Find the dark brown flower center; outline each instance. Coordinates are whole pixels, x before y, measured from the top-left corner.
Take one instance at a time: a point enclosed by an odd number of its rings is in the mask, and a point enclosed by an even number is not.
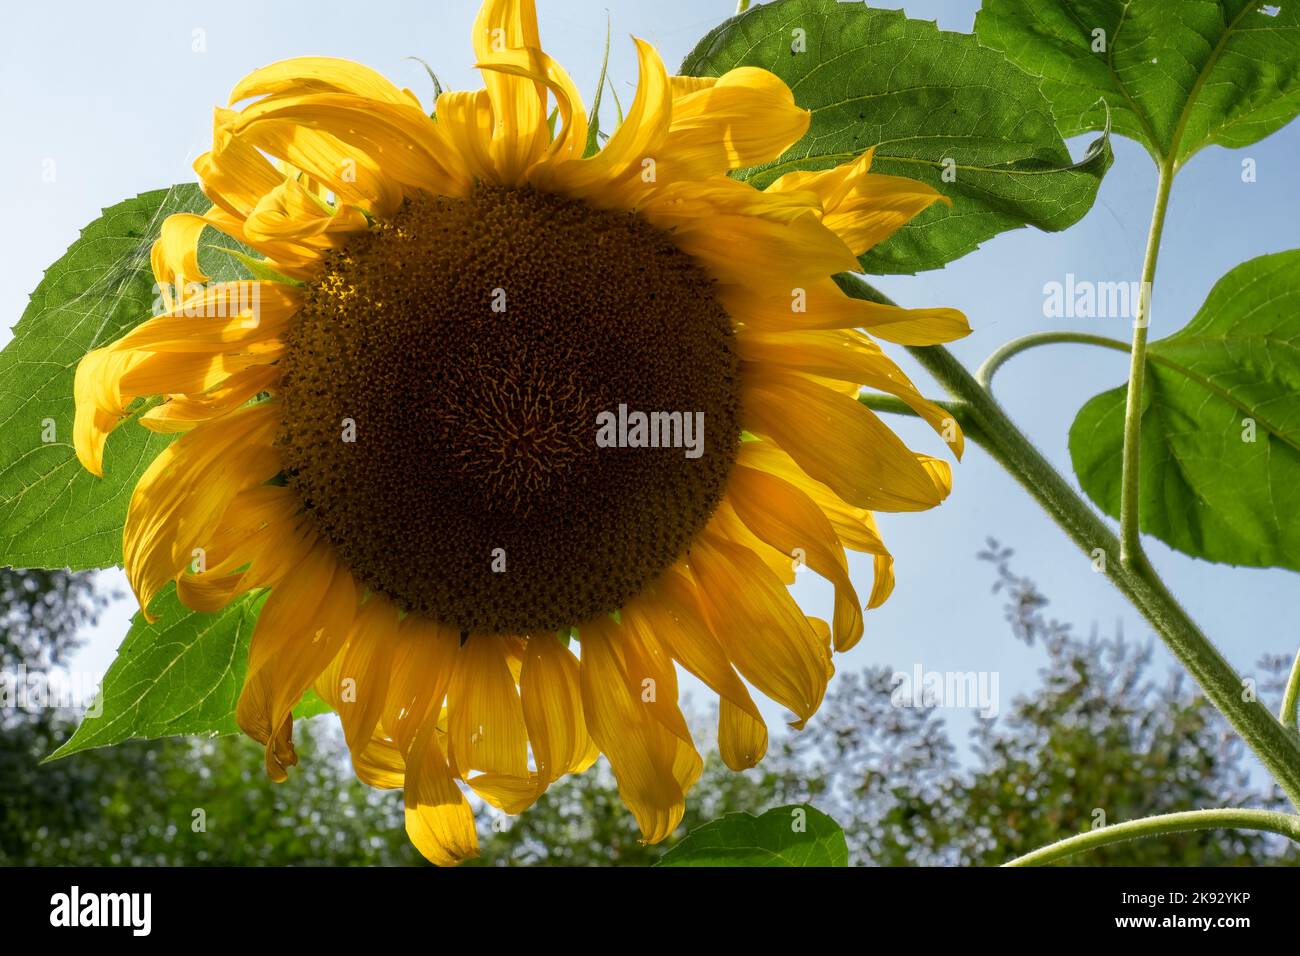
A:
[[[327,258],[323,275],[308,285],[303,308],[289,335],[282,392],[286,474],[319,529],[362,583],[404,608],[463,630],[526,633],[567,627],[617,609],[681,556],[720,503],[740,436],[738,372],[729,318],[719,304],[711,279],[664,235],[633,213],[607,211],[538,191],[479,187],[466,199],[420,198]]]

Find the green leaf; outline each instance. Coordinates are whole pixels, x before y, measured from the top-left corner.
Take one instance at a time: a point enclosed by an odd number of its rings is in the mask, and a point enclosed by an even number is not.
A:
[[[1141,434],[1141,529],[1184,553],[1218,562],[1263,567],[1276,566],[1300,570],[1300,395],[1300,249],[1256,258],[1233,269],[1216,284],[1201,309],[1184,329],[1149,345]],[[1097,395],[1081,409],[1070,430],[1070,457],[1084,491],[1110,515],[1119,516],[1126,386]]]
[[[694,830],[666,853],[657,866],[730,866],[847,867],[847,846],[842,829],[830,817],[808,805],[776,807],[757,817],[747,813],[729,813]]]
[[[1112,158],[1106,136],[1094,142],[1081,162],[1074,163],[1058,131],[1048,103],[1035,80],[999,54],[979,45],[974,36],[940,31],[933,22],[909,20],[900,11],[878,10],[832,0],[776,0],[724,23],[706,36],[682,63],[683,75],[718,75],[743,64],[768,69],[786,81],[800,105],[813,111],[810,132],[775,162],[737,174],[762,188],[787,171],[827,169],[853,159],[874,145],[873,171],[921,180],[953,200],[953,207],[935,204],[883,244],[860,257],[864,271],[877,274],[908,273],[937,268],[968,253],[993,236],[1027,225],[1054,232],[1072,225],[1088,211]],[[802,39],[805,52],[793,52]]]
[[[153,434],[129,421],[108,439],[104,479],[91,475],[78,463],[71,443],[74,416],[73,381],[77,362],[89,351],[115,339],[152,315],[156,295],[149,254],[164,218],[175,212],[205,212],[210,205],[196,185],[188,184],[146,193],[108,208],[46,273],[14,331],[14,338],[0,354],[0,565],[84,569],[113,566],[121,561],[121,533],[131,492],[146,467],[174,436]],[[200,264],[215,282],[244,277],[237,260],[214,251],[239,248],[236,243],[209,230],[213,240],[201,251]]]
[[[233,717],[246,672],[249,642],[265,593],[249,593],[217,613],[194,612],[180,604],[170,584],[154,605],[158,620],[151,625],[137,612],[116,657],[103,679],[100,695],[70,739],[47,759],[55,759],[93,748],[111,745],[130,739],[149,739],[178,735],[223,735],[241,732]],[[330,711],[329,706],[310,688],[293,712],[295,718],[305,719]]]
[[[594,96],[591,103],[589,115],[588,135],[583,154],[584,158],[588,158],[594,155],[599,151],[600,127],[600,109],[608,71],[609,55],[611,47],[611,38],[612,20],[607,10],[607,31],[601,68]]]
[[[114,744],[132,738],[151,738],[188,734],[227,734],[240,732],[233,717],[247,662],[248,644],[261,602],[258,595],[247,595],[220,612],[209,614],[194,612],[180,604],[171,585],[156,601],[157,622],[150,624],[137,613],[116,658],[103,679],[100,696],[71,738],[51,756],[57,758],[87,749]]]
[[[1158,163],[1168,156],[1179,166],[1209,143],[1236,148],[1254,143],[1288,123],[1300,109],[1300,4],[1289,0],[986,0],[975,22],[979,41],[1003,52],[1025,70],[1042,78],[1042,90],[1052,103],[1062,132],[1070,135],[1103,128],[1108,114],[1114,130],[1145,145]]]

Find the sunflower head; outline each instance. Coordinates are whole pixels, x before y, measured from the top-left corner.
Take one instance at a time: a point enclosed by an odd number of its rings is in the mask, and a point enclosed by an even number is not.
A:
[[[487,0],[472,38],[485,89],[441,93],[431,119],[413,94],[354,62],[304,57],[254,71],[216,113],[213,148],[195,164],[211,210],[167,218],[152,258],[169,310],[81,360],[76,377],[76,450],[85,467],[102,475],[105,439],[140,396],[162,396],[138,420],[155,431],[181,433],[139,479],[124,530],[124,565],[144,612],[169,581],[190,608],[213,612],[249,592],[269,591],[253,635],[237,720],[266,747],[267,773],[280,780],[294,762],[291,709],[311,686],[339,713],[358,776],[376,787],[403,788],[410,839],[433,862],[452,863],[477,850],[468,789],[504,812],[521,813],[553,782],[606,756],[647,842],[675,829],[702,764],[676,700],[679,665],[719,694],[718,749],[731,768],[752,767],[765,753],[768,731],[750,688],[788,708],[798,728],[818,709],[838,652],[863,635],[863,605],[850,578],[845,549],[871,554],[876,579],[866,606],[880,605],[893,587],[893,567],[871,512],[929,509],[949,492],[948,465],[910,450],[855,397],[863,385],[898,396],[938,430],[953,434],[945,412],[924,399],[873,339],[928,345],[965,334],[965,319],[951,309],[905,310],[845,297],[832,278],[941,196],[919,182],[870,173],[871,151],[832,170],[787,172],[761,192],[728,173],[777,160],[808,130],[809,115],[774,74],[744,67],[715,78],[670,77],[652,46],[638,40],[639,87],[627,115],[598,152],[584,156],[589,122],[571,79],[542,49],[532,0]],[[264,258],[257,281],[210,284],[198,267],[197,242],[208,227],[236,238]],[[801,562],[834,584],[832,621],[805,616],[786,590]]]

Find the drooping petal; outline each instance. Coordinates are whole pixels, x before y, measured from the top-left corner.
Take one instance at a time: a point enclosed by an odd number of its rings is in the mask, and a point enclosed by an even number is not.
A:
[[[420,728],[426,720],[436,724],[456,662],[459,646],[458,635],[447,628],[415,615],[409,615],[402,619],[392,651],[391,674],[382,722],[386,731],[404,756],[409,754]]]
[[[964,438],[961,430],[951,413],[925,398],[895,363],[862,333],[851,330],[822,330],[778,333],[744,332],[737,336],[736,349],[741,360],[761,368],[782,367],[865,386],[899,397],[951,444],[958,459],[964,450]]]
[[[391,104],[420,106],[411,91],[402,91],[376,71],[348,59],[304,56],[282,60],[249,73],[233,88],[229,101],[232,105],[242,100],[273,94],[297,94],[305,92],[334,92],[351,94]]]
[[[730,769],[742,770],[756,765],[766,752],[768,737],[766,725],[748,690],[738,676],[710,627],[700,604],[694,583],[677,570],[671,570],[663,576],[653,592],[653,599],[643,602],[642,611],[650,628],[677,661],[720,696],[721,704],[718,735],[720,755]]]
[[[698,777],[703,765],[693,746],[666,728],[630,690],[631,677],[619,645],[627,634],[609,618],[599,618],[582,626],[581,685],[584,711],[591,736],[610,761],[622,798],[636,818],[645,842],[657,843],[673,832],[684,814],[685,793]]]
[[[800,190],[816,192],[822,199],[825,225],[836,232],[857,255],[886,240],[917,215],[937,201],[952,205],[950,200],[923,182],[906,178],[868,173],[875,149],[863,153],[856,162],[837,166],[825,171],[788,173],[767,187],[769,191]]]
[[[728,496],[742,519],[756,535],[784,552],[802,551],[809,567],[832,583],[835,591],[834,610],[835,650],[846,651],[856,644],[863,632],[863,618],[856,591],[849,577],[848,566],[841,544],[826,516],[811,498],[794,485],[763,471],[736,465],[728,482]]]
[[[281,548],[281,542],[296,535],[301,502],[288,487],[262,484],[247,487],[235,494],[219,521],[215,522],[201,549],[202,561],[194,560],[175,577],[178,600],[192,610],[211,613],[223,609],[238,595],[260,587],[274,587],[290,569],[286,557],[292,558],[294,550]]]
[[[913,454],[873,412],[854,399],[797,376],[766,371],[750,375],[744,400],[749,430],[773,439],[794,458],[809,476],[830,486],[845,502],[866,508],[888,511],[914,511],[932,508],[945,498],[949,490],[941,486],[927,458]]]
[[[280,468],[280,454],[271,443],[280,418],[278,408],[266,402],[191,431],[164,449],[139,479],[130,502],[123,533],[123,562],[129,581],[147,619],[153,620],[148,607],[167,581],[173,580],[193,561],[195,549],[209,545],[232,500],[244,489],[254,487],[274,476]]]
[[[811,114],[796,105],[791,91],[781,79],[768,71],[752,67],[740,67],[706,84],[699,80],[692,91],[673,96],[671,128],[661,150],[660,175],[665,181],[720,176],[731,170],[759,165],[776,159],[807,132]],[[673,77],[674,93],[687,87],[685,78]]]
[[[479,854],[473,812],[465,796],[458,786],[437,739],[436,722],[426,718],[406,755],[405,789],[404,794],[406,831],[413,844],[422,855],[437,865],[452,865]]]
[[[770,331],[864,328],[875,338],[907,345],[933,345],[953,341],[971,333],[969,325],[962,312],[950,308],[906,309],[847,296],[829,277],[803,284],[789,283],[789,288],[780,290],[738,286],[722,290],[722,301],[733,318],[757,330]]]
[[[527,733],[517,688],[506,659],[506,648],[501,636],[493,634],[474,634],[461,646],[447,696],[448,722],[448,759],[456,775],[464,779],[474,770],[520,777],[527,777]]]
[[[480,69],[489,70],[533,80],[552,92],[556,99],[561,127],[538,161],[547,162],[581,158],[586,145],[588,124],[580,93],[564,69],[541,50],[533,48],[499,50],[475,64]]]
[[[232,374],[223,382],[209,391],[192,395],[180,394],[142,414],[138,421],[145,427],[160,434],[187,431],[201,423],[221,416],[240,407],[261,393],[278,383],[282,372],[278,366],[258,364]]]
[[[339,656],[338,672],[332,676],[336,682],[332,692],[337,700],[337,710],[344,728],[346,741],[353,754],[363,753],[370,744],[383,717],[393,670],[394,651],[399,631],[396,607],[378,596],[373,596],[359,610],[348,638],[347,645]]]
[[[405,106],[372,100],[352,94],[328,93],[273,95],[246,107],[229,120],[229,135],[256,142],[274,155],[283,151],[279,144],[287,132],[298,126],[327,133],[361,155],[403,186],[439,195],[463,195],[472,183],[445,133],[416,105]]]
[[[258,617],[249,648],[248,671],[235,716],[244,732],[266,744],[266,766],[269,777],[278,782],[287,778],[287,768],[297,762],[291,743],[292,709],[330,663],[344,644],[357,606],[358,590],[349,572],[336,561],[333,549],[309,535],[301,539],[300,569],[274,587]]]
[[[793,724],[798,729],[818,709],[833,669],[829,647],[820,640],[785,588],[748,549],[705,534],[691,549],[690,564],[714,632],[728,655],[748,681],[773,700],[780,702],[797,716]]]
[[[551,634],[541,634],[530,637],[525,647],[520,678],[520,694],[523,713],[539,776],[552,781],[567,773],[578,773],[590,766],[598,754],[587,730],[582,708],[579,662],[570,650]]]

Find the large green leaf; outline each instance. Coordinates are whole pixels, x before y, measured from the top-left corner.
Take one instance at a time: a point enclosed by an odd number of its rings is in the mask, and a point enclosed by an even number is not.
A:
[[[975,25],[980,42],[1002,51],[1024,69],[1042,78],[1042,89],[1052,103],[1062,132],[1069,135],[1102,128],[1108,117],[1115,130],[1144,144],[1158,162],[1168,156],[1180,165],[1206,144],[1240,147],[1254,143],[1289,122],[1300,110],[1300,5],[1293,0],[985,0]]]
[[[164,218],[174,212],[206,210],[210,204],[194,184],[146,193],[106,209],[46,273],[14,331],[14,339],[0,354],[0,565],[84,569],[111,566],[121,561],[121,532],[130,495],[139,475],[173,436],[156,435],[130,423],[118,429],[108,442],[103,480],[86,472],[76,459],[71,442],[74,413],[73,382],[76,365],[85,353],[116,338],[152,315],[156,295],[149,251]],[[242,277],[238,261],[216,250],[237,248],[236,244],[210,231],[213,240],[201,253],[200,264],[216,282]]]
[[[1149,346],[1141,435],[1141,528],[1182,552],[1218,562],[1300,569],[1300,358],[1300,249],[1253,259],[1232,270],[1215,285],[1202,308],[1185,328]],[[1125,386],[1097,395],[1082,408],[1070,431],[1070,451],[1082,488],[1112,517],[1119,514]]]
[[[102,683],[100,695],[70,739],[52,754],[50,760],[132,739],[149,739],[178,735],[220,735],[240,732],[233,715],[247,668],[248,646],[265,593],[247,594],[218,613],[197,613],[180,604],[170,584],[154,605],[158,620],[150,625],[138,612]],[[301,720],[329,711],[329,707],[310,689],[293,712]]]
[[[800,105],[813,111],[810,132],[775,162],[739,173],[761,188],[788,171],[825,169],[846,162],[875,145],[874,171],[923,180],[953,200],[952,209],[937,203],[882,245],[861,257],[867,273],[908,273],[937,268],[970,252],[998,233],[1028,225],[1055,232],[1074,224],[1089,210],[1112,156],[1105,136],[1094,143],[1081,163],[1073,162],[1036,81],[998,53],[980,46],[972,35],[940,31],[933,22],[909,20],[902,13],[828,0],[777,0],[730,20],[708,34],[684,60],[682,74],[715,76],[742,64],[766,68],[786,80]],[[793,52],[802,40],[805,52]]]
[[[154,603],[158,620],[151,625],[138,613],[103,681],[100,697],[87,715],[71,738],[51,756],[61,757],[87,749],[114,744],[132,738],[151,738],[187,734],[218,734],[239,732],[233,716],[247,662],[248,644],[260,604],[256,595],[245,596],[217,614],[194,613],[180,604],[171,585]]]
[[[809,805],[777,807],[757,817],[747,813],[729,813],[694,830],[663,856],[658,866],[715,866],[842,867],[847,865],[847,846],[842,829],[830,817]]]

